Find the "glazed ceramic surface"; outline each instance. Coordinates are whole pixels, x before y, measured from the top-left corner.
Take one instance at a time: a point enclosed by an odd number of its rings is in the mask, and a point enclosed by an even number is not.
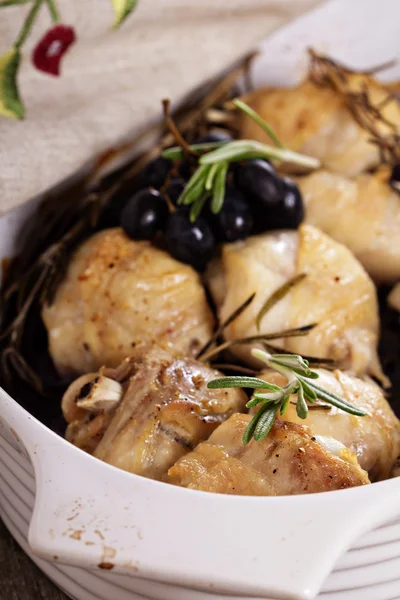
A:
[[[126,473],[93,458],[64,441],[32,417],[4,392],[0,390],[0,506],[2,518],[16,539],[43,571],[75,600],[190,600],[309,599],[317,597],[326,600],[392,600],[400,598],[400,478],[360,488],[308,496],[273,498],[236,497],[202,493],[174,487]],[[376,64],[394,56],[399,48],[396,13],[400,17],[400,6],[396,0],[355,0],[351,4],[342,0],[333,0],[327,5],[287,27],[262,44],[262,55],[254,70],[256,83],[288,83],[301,75],[305,47],[312,45],[356,66]],[[0,219],[0,256],[10,256],[18,247],[18,231],[35,207],[33,203]]]

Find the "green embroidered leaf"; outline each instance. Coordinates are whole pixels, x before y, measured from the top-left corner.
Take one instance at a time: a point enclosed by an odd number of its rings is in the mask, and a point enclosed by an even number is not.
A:
[[[138,0],[111,0],[114,10],[116,17],[114,24],[114,28],[118,28],[126,18],[135,8],[137,4]]]
[[[17,84],[17,74],[21,56],[19,50],[14,47],[5,54],[0,57],[0,115],[12,118],[22,119],[24,116],[24,107],[20,99]]]
[[[0,8],[16,5],[19,5],[26,4],[32,0],[0,0]]]

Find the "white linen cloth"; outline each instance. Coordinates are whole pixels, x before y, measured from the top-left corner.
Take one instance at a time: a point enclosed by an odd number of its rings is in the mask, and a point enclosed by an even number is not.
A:
[[[124,139],[128,139],[161,112],[160,100],[166,96],[176,102],[202,81],[216,75],[219,71],[244,54],[269,33],[318,4],[321,0],[159,0],[139,0],[137,8],[116,32],[111,29],[114,16],[109,0],[57,0],[63,23],[75,27],[77,41],[63,58],[60,77],[56,78],[37,71],[30,62],[31,49],[52,24],[44,6],[23,51],[24,56],[19,75],[19,87],[26,109],[26,120],[17,121],[0,117],[0,214],[45,191],[76,171],[87,161]],[[10,48],[18,33],[30,4],[0,9],[0,56]]]

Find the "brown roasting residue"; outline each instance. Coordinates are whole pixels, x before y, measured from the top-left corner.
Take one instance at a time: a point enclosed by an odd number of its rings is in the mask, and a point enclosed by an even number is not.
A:
[[[105,559],[111,559],[115,557],[116,555],[116,551],[113,547],[107,546],[105,545],[103,549],[102,561],[105,561]]]
[[[19,443],[19,437],[16,431],[11,427],[10,430],[12,434],[16,439]]]
[[[98,565],[99,568],[102,569],[109,570],[113,569],[115,565],[113,563],[109,562],[100,562]]]
[[[71,521],[75,519],[75,518],[79,516],[79,512],[73,515],[68,518],[67,517],[67,521]]]

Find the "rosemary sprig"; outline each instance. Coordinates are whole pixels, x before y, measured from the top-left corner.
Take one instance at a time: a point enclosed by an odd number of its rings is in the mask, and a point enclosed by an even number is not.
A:
[[[266,301],[261,308],[257,315],[256,320],[256,326],[259,331],[262,319],[268,311],[283,298],[289,291],[291,289],[299,283],[306,277],[306,273],[302,273],[290,279],[275,291]]]
[[[256,158],[271,159],[283,162],[288,162],[312,169],[318,168],[320,164],[317,159],[294,152],[284,147],[270,126],[253,110],[241,100],[233,100],[234,105],[256,121],[268,134],[275,145],[267,145],[254,140],[236,140],[228,142],[197,144],[189,146],[185,143],[185,147],[175,147],[164,150],[161,156],[173,160],[182,159],[185,153],[200,155],[198,167],[186,186],[178,200],[178,204],[191,205],[190,218],[193,223],[200,214],[207,199],[211,198],[211,211],[216,215],[222,208],[225,195],[226,182],[230,163]]]
[[[225,329],[243,313],[252,302],[254,300],[256,293],[254,292],[238,307],[229,315],[227,319],[221,323],[219,325],[216,330],[208,341],[200,350],[196,356],[196,359],[200,359],[207,350],[216,342]]]
[[[288,337],[302,337],[307,335],[312,329],[316,327],[316,323],[306,325],[296,328],[292,328],[287,330],[283,330],[276,332],[266,333],[240,338],[226,340],[217,346],[212,348],[205,353],[203,353],[200,359],[203,362],[207,362],[213,357],[220,354],[222,351],[226,350],[235,345],[246,345],[246,344],[259,342],[261,343]]]
[[[207,387],[211,389],[228,388],[253,388],[257,390],[252,399],[246,404],[248,408],[261,405],[258,411],[250,422],[243,436],[243,444],[248,444],[253,437],[255,441],[259,441],[267,436],[273,425],[279,411],[282,416],[286,411],[292,394],[297,394],[296,411],[299,418],[303,419],[307,417],[309,408],[307,402],[313,405],[317,398],[348,413],[358,416],[366,416],[368,413],[358,408],[339,396],[317,385],[313,382],[320,377],[317,372],[310,370],[308,361],[295,354],[273,354],[253,348],[252,355],[260,360],[286,377],[288,382],[283,388],[255,377],[236,376],[219,378],[208,383]]]

